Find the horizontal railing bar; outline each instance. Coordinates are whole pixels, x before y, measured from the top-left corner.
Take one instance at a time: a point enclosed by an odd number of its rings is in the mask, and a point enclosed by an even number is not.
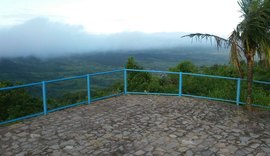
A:
[[[159,93],[145,92],[127,92],[127,94],[135,94],[148,95],[160,95],[173,96],[177,96],[180,94],[168,93]]]
[[[1,122],[0,121],[0,125],[7,124],[9,123],[18,121],[26,119],[35,117],[43,115],[43,112],[39,112],[41,113],[37,113],[25,116],[13,119]]]
[[[51,83],[55,82],[64,81],[76,79],[85,78],[88,76],[86,75],[80,75],[82,76],[77,76],[65,78],[50,80],[46,81],[46,83]]]
[[[243,104],[243,105],[247,103],[243,102],[239,102],[239,104]]]
[[[252,106],[264,108],[270,108],[270,106],[268,106],[257,104],[252,104]],[[244,102],[240,102],[240,104],[245,105],[247,104]]]
[[[238,78],[231,77],[219,76],[211,75],[201,74],[189,73],[183,72],[184,75],[198,76],[214,78],[227,79],[233,80],[237,80]],[[36,85],[40,85],[43,83],[41,82],[36,82],[38,83],[33,83],[20,85],[7,87],[0,88],[0,91],[13,89],[27,87]],[[126,69],[128,71],[146,72],[158,73],[175,74],[179,74],[179,72],[172,72],[156,70],[146,70],[130,69]],[[82,76],[77,76],[65,78],[51,80],[45,81],[45,82],[49,83],[63,81],[75,79],[84,78],[88,76],[86,75],[80,75]],[[88,75],[93,76],[107,74],[113,73],[116,72],[120,72],[124,70],[124,69],[120,69],[118,70],[110,71],[94,73]],[[264,81],[253,80],[253,82],[258,83],[266,84],[270,84],[270,82]],[[240,79],[245,81],[247,80],[245,79]]]
[[[86,102],[88,101],[84,101],[80,102],[72,104],[65,106],[60,107],[46,111],[50,113],[53,112],[64,109],[77,106],[80,105],[88,103]]]
[[[253,80],[253,83],[257,83],[266,84],[270,84],[270,82],[265,81]],[[241,81],[247,81],[247,79],[241,79]]]
[[[39,82],[35,83],[25,84],[21,85],[13,86],[8,87],[0,88],[0,91],[14,89],[28,87],[36,85],[42,85],[42,82]]]
[[[20,85],[13,86],[0,88],[0,91],[5,90],[15,89],[20,88],[32,86],[36,85],[40,85],[43,83],[41,82],[35,82],[37,83],[33,83]],[[78,76],[63,78],[50,80],[44,81],[47,83],[57,82],[61,81],[65,81],[75,79],[84,78],[88,76],[86,75],[80,75],[82,76]],[[124,70],[125,69],[119,69],[121,70],[117,70],[111,71],[103,72],[88,74],[92,76],[98,75],[107,74],[108,74],[116,72],[120,72]]]
[[[257,83],[266,84],[270,84],[270,82],[262,81],[254,80],[253,82]]]
[[[214,100],[218,101],[231,102],[235,103],[237,101],[231,100],[230,100],[219,98],[214,98],[202,96],[193,95],[187,94],[182,94],[183,96],[190,97],[198,98],[205,99]]]
[[[97,98],[91,99],[91,102],[98,101],[100,100],[109,98],[122,95],[124,94],[122,91],[121,93],[115,94],[110,95]]]
[[[253,104],[251,105],[255,107],[268,108],[269,110],[270,106],[261,105],[257,104]]]
[[[127,71],[140,72],[147,72],[156,73],[160,73],[173,74],[178,74],[181,72],[171,72],[167,71],[153,70],[145,70],[131,69],[126,69]]]
[[[196,76],[205,77],[214,78],[223,79],[236,80],[239,78],[230,77],[220,76],[210,75],[202,74],[188,73],[183,72],[183,75],[187,75]]]
[[[117,72],[121,72],[125,70],[124,69],[121,69],[117,70],[109,71],[94,73],[88,75],[93,76],[95,76],[100,75],[109,74]]]

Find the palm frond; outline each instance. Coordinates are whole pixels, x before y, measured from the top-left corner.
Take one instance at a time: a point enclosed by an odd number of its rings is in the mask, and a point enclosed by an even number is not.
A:
[[[241,54],[243,53],[243,49],[242,48],[239,44],[241,44],[240,36],[238,32],[235,29],[230,36],[229,39],[230,44],[231,42],[230,57],[230,63],[234,65],[236,67],[237,67],[238,72],[241,78],[243,78],[243,71],[241,65],[242,56]]]
[[[247,51],[252,51],[253,49],[254,53],[258,47],[262,42],[269,41],[269,33],[268,33],[270,29],[270,1],[268,0],[240,0],[239,4],[242,10],[244,18],[242,22],[237,26],[238,30],[241,35],[243,46]]]
[[[239,53],[243,52],[243,54],[245,49],[243,48],[243,44],[241,39],[242,39],[240,34],[239,31],[240,30],[234,30],[231,34],[228,40],[228,41],[232,47],[232,45],[236,46],[235,49],[236,47]],[[237,29],[239,29],[238,27]]]
[[[245,17],[248,13],[249,15],[249,7],[251,3],[252,0],[241,0],[239,1],[238,2],[239,7],[240,6],[242,14],[244,14],[241,16]]]
[[[240,78],[243,78],[243,71],[240,61],[241,63],[242,58],[241,60],[241,56],[237,50],[236,46],[232,45],[231,47],[230,58],[230,63],[236,67],[238,71]]]
[[[227,48],[231,45],[230,44],[228,40],[218,36],[210,34],[194,33],[192,34],[181,36],[184,37],[196,38],[198,40],[204,40],[202,39],[210,40],[212,43],[212,39],[214,39],[216,43],[218,49],[219,48]]]
[[[259,55],[260,60],[268,64],[269,66],[270,64],[270,46],[269,42],[263,42],[265,43],[261,43],[257,51],[258,57]]]

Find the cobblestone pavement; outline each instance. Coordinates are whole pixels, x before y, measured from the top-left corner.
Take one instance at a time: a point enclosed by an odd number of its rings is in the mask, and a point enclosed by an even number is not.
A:
[[[215,155],[255,155],[259,156],[270,155],[270,112],[263,111],[250,113],[234,105],[218,102],[196,99],[182,97],[160,96],[143,96],[127,95],[94,102],[89,106],[85,105],[64,110],[48,114],[48,115],[26,120],[22,122],[10,125],[0,126],[0,155],[6,156],[13,155],[23,156],[26,155],[47,155],[52,156],[79,155],[186,155],[190,156],[195,155],[202,155],[206,156]]]

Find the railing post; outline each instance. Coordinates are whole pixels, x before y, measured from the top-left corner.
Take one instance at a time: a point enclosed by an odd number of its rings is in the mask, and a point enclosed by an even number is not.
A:
[[[44,81],[42,81],[42,88],[43,102],[43,107],[44,115],[48,114],[47,113],[47,104],[46,91],[46,82]]]
[[[237,94],[236,99],[236,103],[239,107],[240,102],[240,98],[241,88],[241,80],[239,77],[237,80]]]
[[[127,71],[125,67],[124,70],[124,94],[127,94]]]
[[[182,72],[180,72],[179,75],[179,96],[182,96]]]
[[[88,106],[91,102],[91,89],[90,87],[91,83],[90,76],[91,75],[87,74],[87,92],[88,102]]]

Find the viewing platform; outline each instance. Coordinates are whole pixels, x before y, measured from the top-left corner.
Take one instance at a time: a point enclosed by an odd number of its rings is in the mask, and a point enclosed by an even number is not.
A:
[[[261,85],[269,85],[270,82],[258,81],[254,80],[253,83],[259,86],[256,91],[260,93],[261,103],[257,98],[252,106],[263,110],[251,112],[244,109],[245,87],[245,79],[194,73],[148,70],[127,69],[122,69],[111,71],[95,73],[83,75],[14,86],[8,86],[0,89],[2,97],[6,100],[1,106],[9,106],[1,111],[2,118],[0,122],[0,156],[13,156],[50,155],[54,156],[77,155],[177,155],[202,155],[206,156],[215,155],[249,155],[262,156],[270,155],[270,118],[268,94],[269,88]],[[62,96],[52,97],[57,90],[62,93],[64,81],[71,92],[75,89],[83,93],[74,100],[70,93],[67,97],[67,101],[58,104],[56,100]],[[132,78],[143,80],[151,77],[158,82],[154,84],[161,89],[139,88],[139,83],[134,83]],[[99,83],[112,85],[119,84],[117,89],[97,96],[95,89]],[[192,92],[199,88],[204,88],[203,92]],[[14,96],[18,94],[29,95],[24,97]],[[162,90],[170,85],[170,90]],[[30,96],[31,89],[36,93]],[[197,86],[190,88],[195,82]],[[21,99],[21,104],[15,101]],[[29,107],[27,104],[34,101]],[[204,81],[209,83],[199,84]],[[145,85],[145,81],[139,81]],[[7,102],[11,99],[15,102]],[[17,114],[13,113],[14,108]]]
[[[0,126],[0,155],[7,156],[12,156],[16,155],[20,156],[41,155],[59,156],[72,155],[181,155],[202,155],[206,156],[215,155],[253,155],[262,156],[270,155],[270,111],[249,112],[236,105],[220,102],[187,97],[169,96],[147,95],[123,95],[93,102],[89,105],[82,105],[50,113],[46,115],[24,120],[20,122]]]

